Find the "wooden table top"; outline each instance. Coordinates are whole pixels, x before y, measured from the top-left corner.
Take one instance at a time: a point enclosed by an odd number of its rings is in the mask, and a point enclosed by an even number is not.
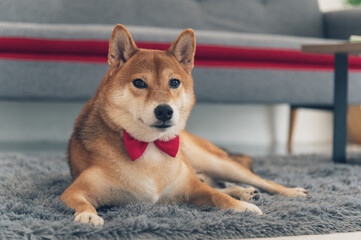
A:
[[[330,54],[337,53],[357,53],[361,52],[361,42],[353,42],[353,43],[344,41],[346,42],[342,43],[324,44],[310,44],[302,45],[301,51],[305,52],[314,53],[332,53]]]

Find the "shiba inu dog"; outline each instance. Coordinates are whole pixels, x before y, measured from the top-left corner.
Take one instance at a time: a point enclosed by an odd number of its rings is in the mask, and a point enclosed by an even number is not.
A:
[[[301,188],[288,188],[260,178],[250,171],[252,161],[249,157],[240,155],[230,155],[210,143],[183,130],[187,119],[195,102],[191,72],[193,67],[196,44],[194,31],[190,29],[184,30],[166,51],[139,49],[125,27],[117,24],[112,33],[109,45],[108,61],[109,67],[95,94],[85,105],[76,121],[69,145],[68,154],[71,173],[74,180],[61,196],[61,200],[69,207],[75,209],[75,221],[96,225],[103,225],[103,219],[97,215],[96,208],[106,205],[116,205],[129,203],[144,202],[159,204],[168,204],[187,203],[200,206],[205,205],[238,211],[249,211],[262,214],[261,210],[255,205],[244,200],[259,199],[259,192],[254,188],[243,188],[236,185],[229,188],[215,189],[211,187],[223,181],[249,184],[272,194],[280,194],[291,197],[308,195],[307,191]]]

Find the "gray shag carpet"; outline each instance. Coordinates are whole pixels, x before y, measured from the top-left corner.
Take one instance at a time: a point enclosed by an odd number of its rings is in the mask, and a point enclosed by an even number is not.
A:
[[[254,201],[264,212],[264,216],[257,216],[250,213],[238,213],[205,207],[199,208],[186,205],[174,206],[157,206],[146,204],[129,205],[99,209],[99,215],[105,219],[104,227],[93,227],[73,222],[73,211],[65,207],[58,197],[71,182],[68,166],[63,154],[55,153],[46,153],[35,155],[9,154],[0,154],[0,239],[149,239],[154,238],[177,239],[245,238],[260,237],[266,237],[360,231],[361,227],[361,165],[345,165],[333,164],[329,157],[313,155],[278,157],[255,157],[254,170],[258,175],[288,186],[300,186],[305,188],[310,192],[311,196],[305,199],[299,198],[287,198],[280,196],[272,196],[264,193],[260,201]]]

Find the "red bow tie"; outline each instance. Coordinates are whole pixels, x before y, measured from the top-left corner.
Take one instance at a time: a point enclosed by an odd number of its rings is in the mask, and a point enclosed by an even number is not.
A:
[[[142,155],[145,151],[149,143],[148,142],[144,142],[137,140],[132,137],[124,130],[124,142],[128,153],[133,162],[134,161],[140,157],[142,156]],[[160,150],[173,157],[175,157],[176,156],[179,149],[179,136],[176,136],[176,137],[168,141],[162,141],[158,140],[154,141],[154,143]]]

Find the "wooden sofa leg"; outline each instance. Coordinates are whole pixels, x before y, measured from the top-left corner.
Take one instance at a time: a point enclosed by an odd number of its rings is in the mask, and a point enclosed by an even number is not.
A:
[[[288,153],[291,154],[293,153],[293,148],[292,148],[294,133],[295,124],[297,115],[298,108],[296,107],[291,106],[290,117],[289,127],[288,142]]]

